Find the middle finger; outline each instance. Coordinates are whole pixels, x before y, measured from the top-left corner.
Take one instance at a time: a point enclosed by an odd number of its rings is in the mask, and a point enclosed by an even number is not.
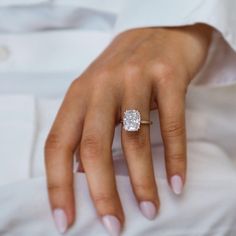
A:
[[[108,100],[106,96],[102,95],[101,94],[91,101],[86,114],[80,146],[80,156],[88,182],[90,193],[98,213],[100,215],[105,226],[112,235],[118,235],[121,230],[121,225],[123,225],[124,219],[123,211],[117,189],[115,178],[112,157],[112,144],[116,120],[117,114],[116,116],[117,108],[116,103],[112,98],[111,93]]]

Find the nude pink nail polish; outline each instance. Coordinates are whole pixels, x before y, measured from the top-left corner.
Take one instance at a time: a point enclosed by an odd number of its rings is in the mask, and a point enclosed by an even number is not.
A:
[[[64,210],[58,208],[53,211],[53,215],[56,226],[59,232],[60,233],[62,234],[66,232],[68,225],[67,218],[65,213]]]
[[[140,207],[140,209],[142,213],[147,219],[152,220],[156,217],[157,211],[156,206],[150,201],[141,201],[139,205]]]
[[[179,175],[175,175],[171,177],[171,186],[173,191],[176,195],[180,195],[182,193],[183,187],[183,183],[182,179]]]
[[[120,222],[117,217],[116,217],[113,215],[106,215],[102,217],[102,219],[103,223],[107,230],[110,234],[112,236],[120,236],[121,226]]]

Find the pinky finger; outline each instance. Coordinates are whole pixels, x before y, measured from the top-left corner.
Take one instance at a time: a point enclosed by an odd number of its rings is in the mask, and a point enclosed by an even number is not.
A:
[[[165,149],[165,156],[166,168],[168,179],[174,193],[178,195],[182,193],[186,177],[187,162],[186,153],[186,141],[185,118],[185,95],[179,90],[175,87],[170,86],[167,90],[159,90],[158,99],[158,103],[160,119],[161,131]]]

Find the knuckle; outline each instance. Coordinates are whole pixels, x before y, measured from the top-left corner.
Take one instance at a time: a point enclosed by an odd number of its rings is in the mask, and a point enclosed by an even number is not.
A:
[[[114,69],[112,70],[113,69],[108,67],[110,66],[106,66],[106,67],[98,69],[95,71],[93,73],[90,77],[93,82],[91,84],[91,100],[95,99],[95,102],[99,96],[99,98],[103,98],[105,94],[110,97],[112,98],[116,93],[116,88],[117,84],[116,84],[112,78],[114,78]]]
[[[96,73],[96,76],[101,79],[105,78],[109,78],[111,73],[111,69],[107,66],[105,67],[100,68]]]
[[[77,87],[75,88],[77,88],[80,83],[80,79],[79,78],[75,78],[77,79],[74,79],[71,83],[70,87],[73,88]]]
[[[141,68],[139,63],[138,63],[136,59],[131,59],[129,60],[128,60],[124,66],[124,75],[126,79],[130,79],[131,80],[139,78],[141,74]]]
[[[164,61],[160,61],[158,62],[150,62],[149,65],[149,72],[158,84],[162,85],[162,84],[166,86],[167,85],[175,79],[176,70],[173,65]]]
[[[116,198],[115,194],[107,194],[103,193],[99,193],[94,195],[93,194],[93,199],[95,203],[95,204],[99,205],[97,204],[109,204],[114,203]]]
[[[143,148],[148,146],[149,144],[149,139],[147,135],[142,135],[138,133],[134,133],[130,134],[125,134],[127,135],[124,142],[124,145],[128,148],[132,150],[138,150],[143,149]]]
[[[154,189],[154,185],[151,183],[147,182],[147,183],[140,182],[136,182],[132,184],[134,185],[133,186],[136,191],[141,191],[148,192],[146,191],[150,192],[151,189]]]
[[[68,90],[69,92],[77,94],[78,92],[81,88],[81,78],[77,78],[73,80],[70,85]]]
[[[168,175],[172,175],[177,172],[182,173],[186,172],[186,168],[187,164],[186,161],[186,157],[184,153],[180,153],[178,154],[167,154],[166,157],[166,165],[167,173]]]
[[[185,126],[180,123],[182,122],[173,121],[169,121],[171,122],[168,122],[166,126],[163,127],[163,133],[164,137],[168,138],[177,137],[185,135]]]
[[[51,132],[48,136],[45,143],[45,151],[57,150],[57,149],[61,148],[62,144],[61,138],[60,135],[54,132]]]
[[[175,154],[170,154],[167,156],[167,160],[173,162],[184,163],[185,161],[185,154],[183,153],[177,153]]]
[[[72,188],[72,184],[54,184],[56,183],[50,184],[50,182],[47,186],[48,191],[51,192],[69,192]]]
[[[73,143],[68,140],[66,141],[64,137],[60,134],[56,132],[51,132],[48,136],[45,143],[44,147],[44,151],[45,153],[49,153],[58,151],[67,153],[71,155],[72,155],[74,151],[73,147]],[[47,155],[45,155],[45,158],[47,158]]]
[[[98,154],[102,152],[103,146],[102,147],[101,139],[95,134],[89,134],[91,135],[87,135],[83,138],[82,139],[80,148],[81,154],[81,159],[85,159],[87,160],[88,158],[92,159],[98,156]]]
[[[92,80],[94,80],[99,81],[102,85],[104,82],[108,82],[112,76],[112,69],[110,65],[105,65],[107,66],[102,66],[98,69],[95,69],[91,76],[90,76]]]

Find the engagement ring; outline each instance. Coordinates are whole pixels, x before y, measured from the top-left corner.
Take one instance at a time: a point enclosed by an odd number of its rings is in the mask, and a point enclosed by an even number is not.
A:
[[[132,110],[126,110],[124,113],[123,120],[120,122],[123,124],[123,128],[127,131],[138,131],[140,128],[141,124],[147,125],[151,125],[152,123],[152,121],[146,120],[141,120],[141,116],[139,111],[134,109]]]

